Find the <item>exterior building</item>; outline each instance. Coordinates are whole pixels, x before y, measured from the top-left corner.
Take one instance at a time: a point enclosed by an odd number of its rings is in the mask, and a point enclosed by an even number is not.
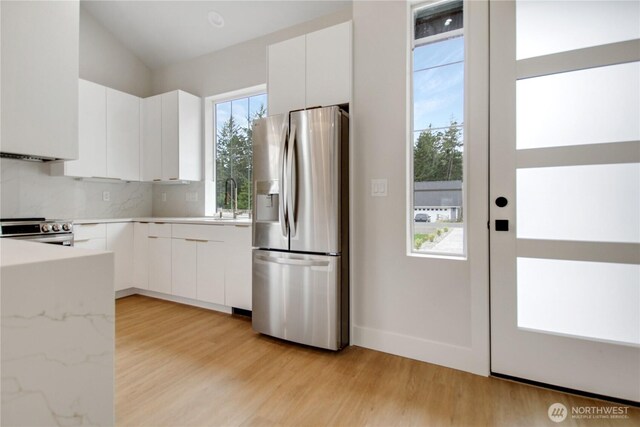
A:
[[[433,181],[415,182],[414,189],[414,218],[417,213],[427,213],[430,222],[441,221],[462,221],[462,180],[454,181]]]

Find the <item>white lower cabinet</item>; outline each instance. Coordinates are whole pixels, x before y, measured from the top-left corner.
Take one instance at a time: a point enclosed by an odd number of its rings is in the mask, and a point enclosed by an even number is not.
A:
[[[251,310],[251,228],[247,225],[203,225],[135,222],[137,223],[108,223],[75,225],[76,247],[113,251],[115,262],[115,291],[129,288],[146,289],[161,293],[219,305]]]
[[[133,265],[133,224],[129,222],[127,223],[112,223],[106,224],[106,250],[114,252],[115,267],[114,278],[115,289],[116,291],[132,287]]]
[[[92,239],[85,239],[78,241],[74,241],[74,247],[87,249],[100,250],[106,250],[106,238],[94,238]]]
[[[74,225],[74,246],[78,248],[112,251],[114,255],[114,290],[116,291],[132,287],[133,263],[134,247],[133,243],[134,235],[134,225],[129,222],[124,223],[99,223]]]
[[[171,292],[173,295],[195,299],[197,295],[197,282],[197,242],[192,240],[184,239],[171,239],[172,253],[171,265],[172,269],[171,274],[172,279],[171,286]]]
[[[133,287],[141,289],[148,289],[149,283],[148,239],[149,233],[149,223],[133,223],[133,230]]]
[[[227,252],[225,242],[213,241],[198,241],[197,246],[197,292],[196,299],[216,304],[225,305],[225,253]]]
[[[171,238],[148,236],[148,266],[149,276],[148,289],[162,293],[171,294],[172,286],[172,261]]]
[[[251,310],[252,304],[252,255],[251,249],[252,243],[251,232],[251,228],[248,226],[237,225],[230,228],[230,236],[226,244],[225,283],[225,305],[247,310]]]

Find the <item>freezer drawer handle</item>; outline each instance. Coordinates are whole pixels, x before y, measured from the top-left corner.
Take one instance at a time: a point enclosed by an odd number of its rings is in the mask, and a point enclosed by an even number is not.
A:
[[[318,266],[325,267],[329,265],[329,261],[313,260],[309,260],[290,258],[278,258],[259,255],[256,255],[256,258],[263,261],[268,262],[287,265],[310,266]]]

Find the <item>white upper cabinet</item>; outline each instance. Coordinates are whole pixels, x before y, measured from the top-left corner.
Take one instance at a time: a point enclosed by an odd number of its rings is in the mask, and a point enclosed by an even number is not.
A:
[[[326,29],[307,34],[306,39],[306,106],[310,107],[350,103],[351,85],[351,22],[346,22]]]
[[[2,1],[0,5],[2,51],[1,72],[1,152],[47,158],[78,159],[78,86],[79,64],[79,1],[32,2]]]
[[[107,177],[121,179],[129,181],[140,181],[140,98],[113,89],[107,88],[106,128],[107,132]]]
[[[351,81],[352,47],[351,21],[268,46],[268,92],[269,114],[280,114],[299,109],[349,103],[351,99]]]
[[[65,171],[60,174],[79,177],[107,177],[106,160],[107,149],[106,142],[106,87],[84,80],[79,80],[79,160],[57,163],[54,167],[61,168]]]
[[[162,181],[162,95],[142,99],[142,130],[141,181]]]
[[[77,80],[79,98],[79,156],[78,160],[51,164],[51,174],[78,177],[109,178],[130,181],[140,181],[140,143],[141,123],[140,118],[141,98],[84,80]]]
[[[148,98],[143,100],[143,143],[142,180],[147,181],[164,181],[179,180],[198,181],[202,179],[202,119],[201,98],[178,90]]]
[[[161,127],[162,141],[162,176],[162,180],[177,180],[179,177],[179,98],[178,90],[161,95],[162,113]]]
[[[306,50],[305,35],[268,46],[268,111],[270,115],[283,114],[295,109],[304,108],[305,104],[305,60]]]

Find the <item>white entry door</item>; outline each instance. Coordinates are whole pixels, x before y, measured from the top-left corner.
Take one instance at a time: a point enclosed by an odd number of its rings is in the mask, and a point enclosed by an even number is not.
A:
[[[640,61],[640,3],[620,1],[500,1],[490,3],[490,64],[491,323],[491,372],[632,401],[640,401]]]

